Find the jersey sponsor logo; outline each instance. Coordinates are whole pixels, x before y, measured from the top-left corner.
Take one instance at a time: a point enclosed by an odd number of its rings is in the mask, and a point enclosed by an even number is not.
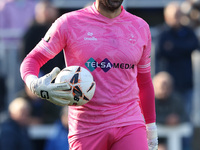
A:
[[[90,58],[85,64],[85,65],[92,73],[95,69],[102,70],[105,72],[108,72],[111,68],[118,69],[134,69],[134,64],[122,63],[115,63],[117,62],[111,63],[106,57],[102,62],[99,58],[95,60],[92,58]]]

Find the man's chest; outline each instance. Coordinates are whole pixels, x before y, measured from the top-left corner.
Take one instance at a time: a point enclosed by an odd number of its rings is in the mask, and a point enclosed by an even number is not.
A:
[[[104,25],[96,23],[90,24],[83,23],[82,26],[78,26],[72,27],[69,33],[67,41],[67,46],[66,50],[68,55],[72,55],[78,59],[82,60],[86,62],[90,59],[98,60],[96,62],[108,61],[121,63],[128,64],[137,64],[139,61],[143,52],[144,45],[145,41],[141,37],[140,33],[137,28],[129,24],[122,24]]]

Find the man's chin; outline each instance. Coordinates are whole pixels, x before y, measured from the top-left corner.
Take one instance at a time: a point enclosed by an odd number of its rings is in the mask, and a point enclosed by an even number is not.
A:
[[[117,3],[113,4],[113,5],[109,7],[110,11],[114,11],[118,9],[120,6],[121,8],[121,3],[120,5]]]
[[[120,8],[123,1],[119,0],[108,0],[110,10],[114,11],[115,10],[119,8],[119,6]]]

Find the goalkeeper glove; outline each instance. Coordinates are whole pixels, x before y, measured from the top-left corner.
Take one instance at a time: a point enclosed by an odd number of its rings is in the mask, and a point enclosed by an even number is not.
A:
[[[156,123],[149,123],[151,124],[146,124],[147,135],[148,145],[148,149],[151,150],[157,150],[158,148],[158,141],[157,128]]]
[[[25,82],[26,82],[26,84],[31,91],[38,96],[43,99],[45,99],[57,105],[63,106],[69,104],[72,99],[73,101],[73,96],[71,90],[71,88],[69,84],[65,82],[66,83],[52,83],[52,82],[56,77],[60,71],[61,70],[57,67],[55,67],[50,73],[45,75],[42,77],[38,78],[37,76],[33,75],[28,75]]]

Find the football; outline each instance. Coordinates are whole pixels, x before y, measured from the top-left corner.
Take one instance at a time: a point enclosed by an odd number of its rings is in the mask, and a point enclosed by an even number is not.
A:
[[[77,105],[80,106],[85,104],[91,100],[95,92],[96,84],[91,73],[86,69],[82,67],[78,66],[70,66],[61,70],[61,71],[57,76],[55,80],[55,83],[61,83],[65,82],[69,83],[71,87],[71,91],[74,97],[74,100],[68,104],[69,106],[73,105]]]

